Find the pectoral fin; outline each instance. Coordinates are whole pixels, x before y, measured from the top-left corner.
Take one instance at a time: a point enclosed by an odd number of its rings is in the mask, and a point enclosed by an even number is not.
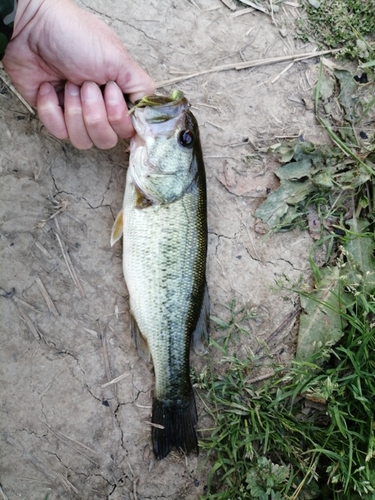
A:
[[[123,210],[121,210],[117,216],[113,225],[111,234],[111,238],[110,243],[111,241],[111,247],[121,238],[123,231]]]
[[[210,303],[207,285],[206,283],[205,288],[204,297],[203,301],[200,315],[194,332],[193,333],[191,342],[194,352],[199,355],[207,354],[208,350],[209,334],[209,319]]]
[[[130,314],[131,332],[131,336],[134,344],[137,350],[137,352],[140,358],[147,362],[151,362],[151,356],[148,345],[147,340],[142,334],[135,319],[131,312]]]

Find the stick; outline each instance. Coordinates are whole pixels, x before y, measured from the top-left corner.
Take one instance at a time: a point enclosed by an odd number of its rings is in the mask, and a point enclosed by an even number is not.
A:
[[[236,17],[253,12],[254,12],[255,9],[252,7],[248,7],[250,8],[245,8],[231,14],[230,13],[230,17]]]
[[[60,315],[56,308],[44,285],[39,276],[38,276],[35,281],[46,303],[48,308],[56,318]]]
[[[192,78],[198,76],[215,72],[225,71],[235,69],[237,70],[260,66],[282,62],[291,60],[296,61],[337,52],[341,49],[334,49],[332,50],[320,51],[301,54],[295,54],[263,59],[233,63],[218,66],[208,69],[182,76],[163,81],[156,82],[156,87],[159,88]]]
[[[46,423],[42,422],[53,435],[58,439],[64,443],[64,444],[73,449],[78,453],[82,455],[98,467],[101,465],[86,454],[70,444],[66,441],[56,432],[51,429]],[[77,441],[76,442],[80,444],[82,444]]]
[[[83,289],[78,276],[73,265],[69,255],[67,251],[66,251],[63,243],[58,233],[59,231],[60,233],[60,228],[57,219],[55,219],[54,218],[57,229],[55,232],[56,237],[62,251],[65,262],[67,266],[69,272],[73,280],[80,292],[83,298],[84,296],[85,298],[85,293]]]
[[[281,332],[302,310],[302,307],[298,307],[292,311],[281,324],[265,341],[265,345],[269,345],[269,342]],[[257,355],[260,352],[262,348],[259,348],[256,352]]]
[[[119,376],[102,385],[101,384],[101,388],[104,388],[109,386],[110,385],[118,383],[120,381],[130,375],[129,371]]]
[[[240,0],[241,2],[242,3],[246,5],[262,12],[266,14],[268,13],[266,8],[265,8],[254,3],[248,0]]]
[[[35,339],[39,342],[42,336],[38,330],[34,325],[31,320],[25,312],[15,303],[16,309],[17,307],[19,317],[25,322],[34,336]]]
[[[287,65],[277,76],[272,79],[270,83],[272,84],[274,83],[285,73],[294,65],[294,61],[293,61]]]

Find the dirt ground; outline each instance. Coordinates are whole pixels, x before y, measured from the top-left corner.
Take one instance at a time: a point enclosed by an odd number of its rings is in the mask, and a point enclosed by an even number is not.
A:
[[[125,142],[110,151],[93,150],[81,152],[49,135],[6,86],[0,86],[0,229],[1,407],[0,494],[7,499],[52,500],[59,499],[195,499],[202,495],[207,481],[207,468],[197,469],[205,456],[183,458],[173,452],[166,460],[154,461],[150,445],[150,411],[153,374],[137,356],[130,339],[127,292],[122,274],[121,243],[110,249],[109,241],[112,224],[122,204],[128,156]],[[292,280],[309,277],[308,254],[312,244],[309,235],[298,230],[266,236],[254,213],[269,189],[275,188],[274,162],[270,157],[258,154],[258,149],[277,143],[285,137],[302,135],[306,140],[324,140],[307,103],[317,74],[317,58],[295,63],[282,75],[289,62],[267,65],[252,69],[224,71],[206,74],[158,90],[167,92],[176,87],[184,91],[199,122],[207,172],[209,228],[208,280],[213,316],[226,317],[225,305],[235,299],[238,305],[247,305],[259,314],[250,326],[252,333],[239,349],[257,346],[257,339],[266,339],[295,308],[292,300],[286,300],[276,291],[275,280],[285,274]],[[311,51],[313,46],[304,46],[293,38],[293,20],[300,15],[297,0],[285,3],[273,18],[257,10],[237,17],[221,0],[107,0],[92,0],[80,5],[101,17],[116,30],[132,55],[158,83],[176,76],[176,72],[189,73],[228,63]],[[289,336],[273,350],[281,356],[290,356],[294,340]],[[103,384],[125,373],[120,383],[102,388]],[[192,358],[192,363],[201,368],[208,360]],[[205,411],[199,407],[201,423]],[[212,327],[212,337],[219,335]]]

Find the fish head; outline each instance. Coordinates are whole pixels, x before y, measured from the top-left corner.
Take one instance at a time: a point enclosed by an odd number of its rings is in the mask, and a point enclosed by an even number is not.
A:
[[[152,203],[169,203],[181,197],[191,186],[197,174],[196,153],[200,152],[199,133],[197,123],[189,108],[189,103],[181,92],[177,91],[170,96],[157,95],[146,97],[135,104],[132,119],[136,134],[131,140],[130,147],[130,162],[129,167],[132,179],[138,190]]]

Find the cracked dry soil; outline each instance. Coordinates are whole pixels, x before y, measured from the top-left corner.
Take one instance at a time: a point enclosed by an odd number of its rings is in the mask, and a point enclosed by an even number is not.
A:
[[[165,460],[155,462],[150,447],[150,409],[153,374],[138,358],[130,340],[127,293],[122,274],[120,243],[111,249],[109,243],[111,227],[122,203],[128,157],[125,142],[108,152],[93,150],[82,152],[49,136],[36,117],[32,117],[8,88],[0,87],[0,204],[1,226],[0,238],[1,396],[1,441],[0,468],[2,493],[9,499],[51,500],[60,499],[195,499],[204,493],[208,469],[197,470],[204,456],[185,458],[173,453]],[[317,69],[316,59],[297,63],[272,84],[273,80],[289,63],[283,63],[245,70],[220,72],[189,79],[178,84],[189,99],[199,123],[207,171],[209,232],[208,279],[213,315],[223,318],[228,313],[224,306],[234,299],[238,305],[247,305],[259,313],[255,321],[249,321],[250,338],[243,338],[237,349],[257,346],[257,339],[267,339],[294,309],[293,299],[285,300],[275,289],[275,279],[285,274],[294,281],[303,273],[308,280],[308,255],[311,244],[309,234],[297,231],[266,236],[254,213],[269,189],[275,188],[274,163],[267,155],[258,156],[257,149],[278,142],[282,136],[303,135],[308,140],[323,141],[312,112],[305,109],[302,98],[309,98]],[[286,4],[275,17],[276,26],[268,15],[256,11],[236,18],[220,0],[170,1],[93,0],[80,5],[100,16],[115,29],[134,58],[159,82],[171,77],[174,71],[192,73],[218,64],[309,51],[293,38],[292,26],[299,9]],[[293,350],[293,335],[283,333],[285,340],[269,347],[276,356],[290,356]],[[104,383],[124,373],[120,383],[102,388]],[[192,357],[192,363],[200,369],[209,360]],[[205,423],[203,407],[199,405],[200,427]],[[169,92],[170,86],[158,90]]]

